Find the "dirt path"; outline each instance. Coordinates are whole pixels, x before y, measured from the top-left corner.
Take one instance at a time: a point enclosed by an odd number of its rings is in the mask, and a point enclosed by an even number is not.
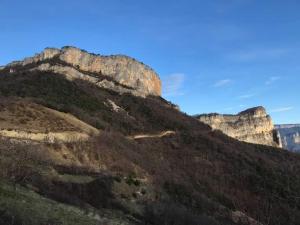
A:
[[[86,141],[92,136],[99,135],[99,130],[84,122],[80,120],[74,116],[70,114],[61,112],[39,105],[29,102],[23,101],[25,102],[12,101],[10,105],[17,107],[23,107],[21,112],[25,114],[29,112],[32,114],[36,113],[38,111],[43,112],[36,115],[39,115],[34,118],[28,117],[29,122],[25,125],[23,124],[19,125],[17,121],[24,118],[13,113],[3,113],[1,114],[7,123],[0,122],[0,136],[9,138],[27,140],[50,143],[61,142],[67,143],[70,142]],[[59,126],[55,125],[51,126],[51,121],[58,120],[62,121]],[[46,124],[47,126],[50,124],[49,132],[46,132],[47,129],[42,126]],[[38,123],[42,121],[46,123]],[[44,114],[49,116],[45,117]],[[24,103],[29,103],[25,105]]]
[[[57,141],[60,142],[67,142],[65,143],[80,141],[84,141],[88,140],[90,136],[88,134],[84,133],[76,132],[72,131],[60,132],[38,133],[33,133],[24,131],[12,130],[0,130],[0,136],[11,138],[22,139],[35,141],[39,141],[49,143],[53,143]]]
[[[174,131],[164,131],[158,134],[141,134],[127,137],[134,140],[138,139],[153,138],[160,138],[165,136],[169,136],[177,133]]]

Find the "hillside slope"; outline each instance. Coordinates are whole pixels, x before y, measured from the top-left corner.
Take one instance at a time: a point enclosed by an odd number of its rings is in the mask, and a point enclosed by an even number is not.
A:
[[[12,99],[19,104],[35,106],[39,111],[52,110],[69,114],[82,124],[93,127],[99,131],[87,139],[68,142],[57,140],[53,142],[39,141],[23,138],[0,137],[0,166],[1,171],[0,212],[2,224],[150,224],[156,225],[167,224],[186,224],[217,225],[250,224],[295,225],[300,224],[300,156],[272,147],[243,143],[216,131],[195,119],[178,111],[174,105],[157,96],[139,97],[128,94],[121,94],[95,85],[81,79],[69,80],[59,74],[45,71],[25,71],[21,69],[11,74],[6,70],[0,71],[0,97],[3,108],[8,107]],[[57,132],[61,132],[68,127],[67,122],[72,130],[76,124],[62,119],[61,124],[53,125]],[[42,117],[41,123],[58,120],[51,117],[55,114],[48,114],[48,118]],[[15,129],[25,129],[21,125]],[[1,119],[0,125],[5,126]],[[17,123],[9,122],[15,126]]]

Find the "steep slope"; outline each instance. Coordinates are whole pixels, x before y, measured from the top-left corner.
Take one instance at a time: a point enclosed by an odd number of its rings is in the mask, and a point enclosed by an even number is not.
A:
[[[0,137],[0,167],[2,184],[0,191],[0,212],[4,222],[8,224],[133,224],[214,225],[253,224],[296,225],[300,224],[300,156],[286,151],[280,151],[276,148],[239,142],[178,111],[174,105],[157,96],[138,97],[130,94],[116,92],[80,79],[69,80],[59,74],[47,71],[25,71],[20,67],[12,73],[5,70],[0,71],[0,98],[4,108],[8,104],[2,99],[17,99],[18,104],[36,105],[42,112],[44,108],[71,114],[77,119],[98,129],[100,134],[91,137],[86,141],[66,142],[36,142],[4,137]],[[46,213],[62,209],[62,213]],[[54,126],[62,129],[68,126]],[[75,212],[78,217],[73,217]]]
[[[251,143],[260,144],[278,147],[281,147],[280,139],[275,129],[272,121],[269,115],[267,115],[266,110],[262,107],[256,107],[254,108],[248,109],[235,115],[208,114],[206,114],[195,116],[198,120],[207,124],[214,129],[221,130],[225,134],[231,137],[235,138],[239,140]]]
[[[300,131],[300,125],[298,124],[291,124],[287,125],[277,125],[275,126],[280,135],[283,148],[287,149],[291,151],[298,152],[300,151],[300,135],[299,137]]]
[[[38,105],[26,100],[15,98],[0,98],[0,136],[5,137],[10,137],[18,139],[27,139],[35,141],[53,142],[58,141],[69,142],[81,140],[86,140],[91,136],[96,135],[99,133],[97,129],[81,121],[69,114],[64,113]]]

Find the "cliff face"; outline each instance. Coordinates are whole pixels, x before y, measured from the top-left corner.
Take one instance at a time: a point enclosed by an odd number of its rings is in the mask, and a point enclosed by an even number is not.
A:
[[[291,151],[300,152],[300,124],[291,124],[287,125],[277,125],[275,126],[277,130],[280,134],[281,140],[283,147],[283,148],[287,149]]]
[[[9,64],[7,66],[0,68],[2,71],[6,71],[13,74],[15,70],[46,71],[64,75],[68,80],[79,79],[84,79],[107,89],[111,89],[120,93],[131,93],[137,96],[144,96],[150,95],[161,96],[161,82],[157,74],[149,67],[129,57],[120,55],[112,56],[103,56],[92,54],[74,47],[65,47],[61,49],[51,48],[47,48],[41,53],[29,58]]]
[[[220,130],[224,133],[229,136],[237,139],[243,141],[251,143],[260,144],[278,147],[281,147],[279,136],[274,128],[273,122],[268,114],[267,116],[266,110],[262,107],[257,107],[248,109],[235,115],[207,114],[197,116],[196,117],[198,120],[210,126],[214,129]]]

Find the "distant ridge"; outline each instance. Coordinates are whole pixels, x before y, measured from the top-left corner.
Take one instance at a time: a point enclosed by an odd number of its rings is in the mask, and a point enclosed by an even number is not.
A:
[[[289,128],[300,127],[300,124],[276,124],[275,127],[278,128]]]

